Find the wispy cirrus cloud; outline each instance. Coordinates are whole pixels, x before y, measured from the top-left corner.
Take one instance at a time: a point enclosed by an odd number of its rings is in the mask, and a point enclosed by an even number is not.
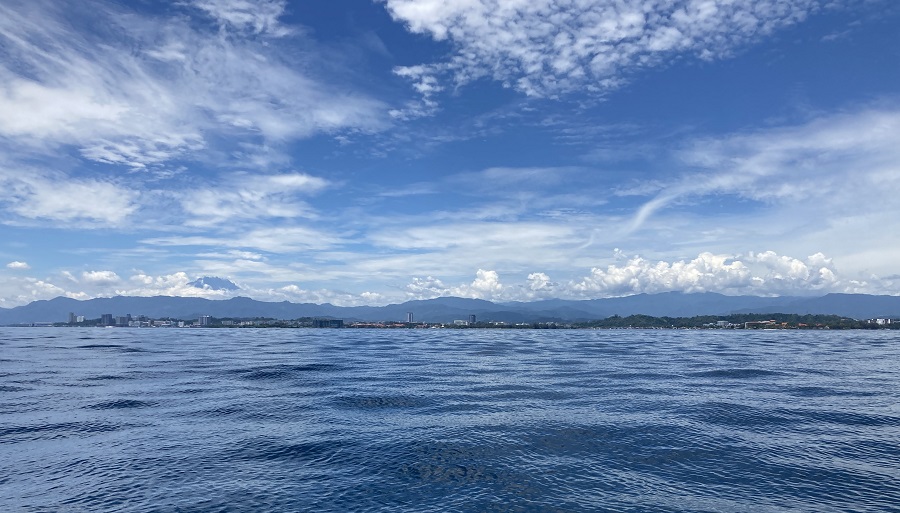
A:
[[[6,222],[17,222],[22,220],[66,222],[85,227],[106,227],[122,225],[139,207],[139,194],[115,179],[93,178],[70,178],[59,172],[52,172],[32,168],[0,164],[0,185],[5,191],[0,202],[7,212],[0,220]]]
[[[277,226],[267,227],[259,227],[238,232],[240,234],[227,233],[220,236],[198,235],[153,237],[142,240],[141,243],[152,246],[189,247],[202,247],[260,251],[270,253],[288,253],[329,250],[348,241],[342,236],[327,231],[307,226],[294,225],[281,227]]]
[[[456,84],[465,84],[485,76],[531,96],[546,97],[585,88],[598,93],[620,86],[636,69],[658,66],[675,57],[689,55],[708,60],[725,57],[741,46],[801,21],[822,6],[820,0],[737,0],[726,2],[699,0],[656,1],[632,0],[585,2],[475,0],[463,2],[448,2],[440,0],[383,0],[389,13],[414,33],[426,34],[439,41],[448,41],[453,47],[452,55],[444,62],[398,68],[398,74],[411,78],[427,104],[439,86],[434,77],[449,75]]]
[[[291,29],[280,24],[279,19],[285,12],[286,0],[193,0],[190,4],[206,13],[217,21],[221,26],[238,30],[244,30],[257,34],[263,34],[277,37],[292,33]]]
[[[818,218],[824,221],[841,216],[889,211],[900,214],[900,210],[891,199],[900,192],[900,111],[891,107],[865,109],[818,118],[801,125],[773,128],[721,137],[704,138],[691,143],[678,155],[686,166],[684,172],[667,183],[658,182],[653,186],[659,191],[636,212],[631,224],[632,231],[641,228],[650,217],[673,203],[715,195],[730,195],[774,206],[802,207],[818,213]]]
[[[227,37],[183,17],[141,15],[99,0],[78,7],[93,13],[87,21],[63,4],[40,0],[24,5],[0,5],[0,78],[6,86],[0,91],[0,137],[36,148],[74,147],[87,159],[140,171],[176,159],[193,158],[196,153],[223,139],[233,142],[266,140],[274,143],[344,130],[377,130],[385,125],[387,106],[362,91],[346,87],[335,87],[323,78],[325,66],[319,66],[313,52],[296,57],[276,41],[244,36],[248,33],[289,35],[277,21],[284,9],[283,1],[206,0],[184,5],[188,9],[200,9],[221,24],[219,29],[236,31]]]
[[[328,180],[303,173],[257,174],[242,172],[227,175],[221,180],[214,184],[180,193],[179,200],[184,211],[188,216],[187,225],[200,227],[215,225],[231,221],[273,218],[315,218],[316,214],[311,207],[298,197],[316,194],[331,184]]]

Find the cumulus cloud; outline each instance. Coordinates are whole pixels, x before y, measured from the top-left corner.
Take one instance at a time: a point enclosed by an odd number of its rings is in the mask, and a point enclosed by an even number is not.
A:
[[[759,253],[751,252],[745,255],[719,255],[706,252],[691,260],[665,261],[652,261],[639,256],[633,256],[622,262],[610,265],[605,268],[593,268],[588,276],[569,284],[569,293],[584,297],[603,297],[674,291],[691,293],[704,292],[717,292],[726,294],[775,295],[809,294],[819,292],[856,291],[865,284],[853,281],[840,280],[831,260],[819,253],[802,260],[797,258],[777,254],[771,250]]]
[[[802,259],[779,254],[769,251],[730,255],[705,252],[690,260],[651,260],[637,255],[629,257],[617,250],[615,264],[593,268],[587,276],[565,282],[554,282],[546,272],[530,272],[522,282],[502,283],[497,271],[479,269],[472,283],[452,285],[432,276],[414,278],[404,289],[407,299],[426,299],[447,296],[475,298],[497,301],[529,301],[554,298],[565,299],[591,299],[622,296],[644,293],[652,294],[675,291],[689,293],[715,292],[727,295],[750,295],[767,296],[823,294],[833,292],[860,293],[884,293],[891,282],[872,277],[871,282],[849,279],[839,274],[831,259],[820,253]]]
[[[81,282],[89,285],[101,287],[105,286],[114,285],[120,282],[121,279],[116,272],[106,270],[108,271],[86,271],[81,274]]]
[[[9,269],[18,270],[26,270],[30,269],[30,265],[26,262],[18,261],[12,261],[5,266]]]
[[[458,85],[487,76],[531,96],[549,96],[585,88],[598,93],[619,86],[633,70],[656,66],[679,55],[690,55],[706,60],[722,58],[741,46],[803,20],[822,3],[818,0],[734,0],[726,2],[703,0],[650,1],[644,0],[606,0],[590,2],[563,2],[552,0],[478,0],[449,2],[442,0],[383,0],[390,15],[414,33],[426,34],[438,41],[448,41],[453,47],[453,55],[445,62],[398,68],[398,74],[410,77],[427,101],[435,89],[433,77],[450,74]]]
[[[490,300],[504,298],[505,287],[500,281],[499,275],[496,271],[490,270],[478,269],[474,280],[470,283],[449,287],[440,280],[431,276],[424,278],[415,278],[406,286],[405,291],[408,297],[412,299],[425,299],[450,296],[455,297],[463,297]]]
[[[541,272],[532,273],[527,276],[526,289],[529,293],[530,298],[543,297],[550,297],[554,294],[555,290],[558,286],[558,284],[551,281],[550,277],[546,274]]]
[[[452,287],[445,286],[441,280],[430,276],[425,278],[414,278],[406,287],[406,293],[409,298],[424,299],[447,296],[483,299],[491,299],[503,297],[504,286],[500,281],[497,271],[478,269],[474,280],[470,283]]]
[[[482,299],[490,299],[496,297],[501,297],[505,287],[500,283],[499,274],[495,271],[478,269],[476,273],[476,278],[468,285],[452,289],[451,294],[455,296],[470,297]]]

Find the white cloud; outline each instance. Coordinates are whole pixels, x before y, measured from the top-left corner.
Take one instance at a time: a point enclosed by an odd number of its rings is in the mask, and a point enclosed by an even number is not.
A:
[[[702,253],[692,260],[654,261],[639,256],[627,257],[617,251],[617,262],[604,268],[596,267],[585,277],[562,283],[555,282],[544,272],[530,272],[522,282],[502,283],[498,272],[478,269],[474,281],[451,286],[436,277],[415,278],[403,289],[408,299],[426,299],[445,296],[476,298],[497,301],[529,301],[554,298],[567,299],[593,299],[645,293],[651,294],[674,291],[689,293],[714,292],[730,295],[780,296],[787,295],[815,295],[833,292],[885,294],[893,283],[890,278],[880,279],[874,276],[868,281],[848,279],[839,273],[831,260],[820,253],[802,259],[766,252],[731,255]]]
[[[398,68],[398,73],[412,79],[427,102],[436,87],[434,77],[449,73],[459,85],[484,77],[489,77],[532,96],[548,96],[584,88],[598,92],[619,86],[632,70],[659,65],[676,55],[687,54],[708,60],[727,56],[736,48],[803,20],[820,6],[820,0],[672,0],[668,1],[616,0],[562,2],[553,0],[472,0],[449,2],[442,0],[384,0],[389,13],[414,33],[426,34],[439,41],[449,41],[455,51],[447,62]]]
[[[868,109],[816,119],[804,125],[762,130],[756,132],[697,141],[680,155],[686,164],[699,171],[686,173],[668,185],[661,185],[661,192],[641,207],[632,221],[632,229],[639,229],[655,213],[674,203],[710,195],[727,194],[770,205],[805,209],[805,219],[820,219],[824,225],[831,220],[847,216],[893,212],[900,215],[900,205],[895,200],[900,190],[900,109]]]
[[[491,300],[504,297],[505,287],[500,281],[497,271],[478,269],[474,280],[470,283],[448,288],[441,280],[429,276],[425,278],[415,278],[404,288],[408,299],[426,299],[450,296]]]
[[[278,19],[284,14],[286,1],[282,0],[193,0],[192,4],[218,21],[220,25],[239,30],[245,30],[253,33],[280,36],[286,35],[290,33],[289,29],[279,24]]]
[[[157,246],[204,246],[220,248],[237,248],[243,250],[250,249],[272,253],[288,253],[328,249],[345,242],[342,236],[308,227],[300,226],[288,226],[284,227],[267,227],[252,229],[236,234],[230,234],[219,237],[205,236],[173,236],[144,239],[141,243]]]
[[[451,289],[451,295],[455,296],[470,297],[482,299],[491,299],[495,297],[501,297],[505,288],[501,283],[497,271],[478,269],[476,273],[476,277],[471,284],[457,288]]]
[[[195,5],[224,25],[240,31],[232,37],[224,37],[182,17],[150,17],[130,11],[120,11],[106,3],[92,1],[79,4],[103,30],[72,23],[68,4],[42,1],[0,6],[0,88],[0,134],[16,145],[49,149],[72,145],[86,158],[140,171],[179,158],[191,158],[215,140],[281,141],[348,129],[373,130],[385,125],[387,107],[362,92],[328,84],[323,71],[340,63],[318,64],[315,51],[296,56],[274,41],[240,36],[250,34],[286,35],[289,31],[277,23],[285,2],[264,0],[198,0]]]
[[[234,173],[220,183],[206,185],[202,188],[192,189],[179,194],[182,207],[191,218],[187,224],[194,226],[209,226],[237,219],[315,217],[315,213],[306,203],[295,198],[299,195],[313,195],[331,184],[327,180],[302,173],[274,174],[263,175],[246,173]]]
[[[86,271],[81,274],[81,282],[87,285],[101,287],[118,284],[122,279],[115,272],[106,270],[108,271]]]
[[[85,178],[70,178],[58,173],[50,173],[32,169],[24,169],[14,170],[6,168],[0,162],[0,185],[4,190],[4,195],[0,200],[0,205],[5,206],[11,212],[26,219],[93,223],[96,226],[113,226],[121,224],[139,208],[137,202],[139,198],[137,193],[110,180]]]
[[[541,272],[532,273],[527,276],[527,280],[525,288],[528,292],[529,299],[553,297],[556,292],[558,284],[551,281],[550,277],[546,274]]]
[[[22,276],[8,277],[0,276],[0,290],[4,290],[4,294],[0,301],[0,305],[7,308],[23,305],[38,300],[46,300],[61,296],[77,299],[83,299],[87,297],[77,292],[70,292],[48,280]]]
[[[215,290],[208,288],[199,288],[189,284],[193,280],[184,272],[176,272],[171,274],[156,275],[156,276],[143,273],[134,274],[125,282],[115,289],[115,294],[125,296],[140,296],[144,297],[159,296],[198,297],[216,299],[231,297],[234,292],[225,290]]]
[[[716,292],[728,294],[773,295],[808,295],[814,293],[857,291],[867,285],[859,282],[839,279],[831,261],[819,253],[802,260],[768,251],[743,255],[718,255],[710,253],[702,253],[694,260],[662,261],[651,261],[639,256],[632,257],[621,263],[609,265],[605,268],[593,268],[588,276],[569,284],[569,293],[585,297],[603,297],[674,291],[689,292]]]
[[[5,266],[9,269],[18,270],[26,270],[30,269],[30,265],[26,262],[18,261],[12,261]]]
[[[365,292],[357,294],[326,289],[306,290],[294,284],[270,289],[260,289],[254,292],[257,297],[270,301],[288,301],[300,303],[332,304],[338,306],[355,306],[377,304],[383,303],[385,297],[380,294],[371,292]]]

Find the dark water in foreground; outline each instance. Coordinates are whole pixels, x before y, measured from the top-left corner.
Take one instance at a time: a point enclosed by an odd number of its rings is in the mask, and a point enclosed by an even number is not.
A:
[[[663,331],[325,330],[0,329],[0,512],[72,511],[177,512],[250,511],[486,511],[807,512],[900,511],[900,332]]]

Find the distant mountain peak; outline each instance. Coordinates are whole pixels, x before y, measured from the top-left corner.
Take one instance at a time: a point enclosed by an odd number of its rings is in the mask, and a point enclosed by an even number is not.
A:
[[[231,291],[239,290],[239,287],[228,279],[210,276],[205,276],[189,283],[189,285],[198,288],[203,289]]]

